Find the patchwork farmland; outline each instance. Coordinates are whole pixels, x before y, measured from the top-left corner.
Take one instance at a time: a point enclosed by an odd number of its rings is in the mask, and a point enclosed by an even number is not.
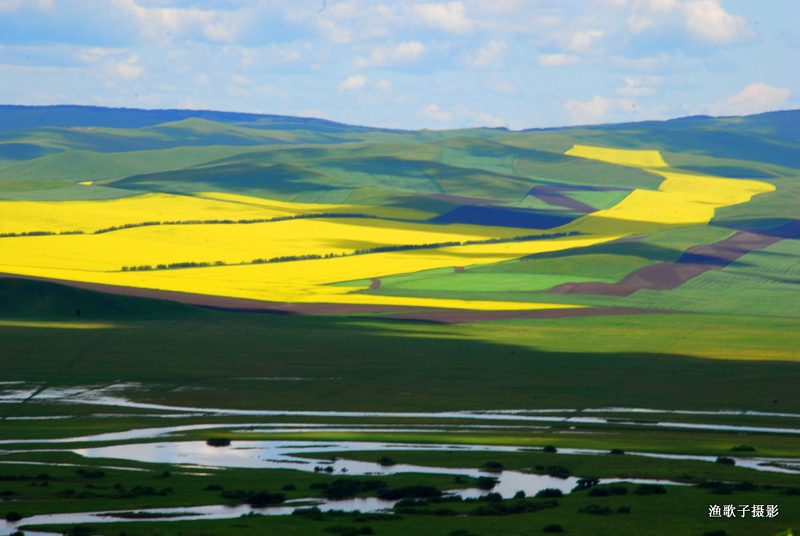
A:
[[[655,515],[674,534],[775,534],[800,526],[797,485],[800,348],[800,222],[800,113],[793,110],[740,118],[688,118],[663,122],[513,132],[498,128],[419,132],[352,127],[327,121],[264,115],[160,111],[139,118],[136,110],[2,106],[0,128],[0,402],[0,475],[9,486],[0,534],[33,528],[83,534],[165,534],[320,534],[368,527],[376,534],[521,534],[556,525],[573,534],[595,534],[601,520],[608,534],[648,534]],[[743,521],[708,517],[709,503],[780,505],[781,515]],[[223,457],[246,449],[277,448],[281,442],[321,451],[291,451],[280,469],[266,453],[250,466]],[[473,502],[440,496],[443,490],[481,488],[484,497]],[[139,455],[157,441],[180,453],[153,460]],[[523,483],[533,474],[554,480],[540,490]],[[322,509],[294,511],[285,502],[292,498]],[[191,510],[223,504],[239,509],[221,510]],[[75,520],[49,515],[81,512]],[[460,445],[464,452],[433,450]]]

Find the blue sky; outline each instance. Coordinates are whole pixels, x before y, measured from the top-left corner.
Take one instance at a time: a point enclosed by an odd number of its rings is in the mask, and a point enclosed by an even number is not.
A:
[[[515,129],[672,118],[689,115],[740,115],[800,107],[800,3],[796,0],[471,0],[443,1],[389,0],[0,0],[0,104],[82,104],[118,107],[207,109],[321,117],[346,123],[385,127],[442,129],[475,126],[503,126]]]

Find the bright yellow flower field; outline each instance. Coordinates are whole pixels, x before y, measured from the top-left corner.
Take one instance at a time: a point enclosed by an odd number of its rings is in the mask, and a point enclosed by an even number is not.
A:
[[[426,306],[483,310],[561,308],[570,306],[513,302],[486,302],[378,296],[349,293],[358,288],[330,285],[338,282],[368,279],[432,269],[498,262],[542,252],[581,247],[639,233],[706,223],[713,217],[715,208],[746,202],[754,195],[775,189],[768,183],[684,174],[670,170],[657,151],[635,151],[576,146],[566,154],[645,169],[664,178],[658,191],[635,190],[613,208],[596,212],[555,230],[541,231],[470,225],[442,225],[368,218],[316,218],[245,224],[163,225],[125,229],[110,233],[0,238],[0,272],[69,280],[283,302],[318,302]],[[431,215],[410,209],[289,203],[213,192],[194,197],[163,194],[152,194],[107,201],[40,202],[0,201],[0,233],[84,231],[90,233],[100,229],[149,221],[226,220],[262,219],[320,213],[351,213],[418,221]],[[524,242],[474,245],[345,256],[357,250],[389,245],[413,245],[480,240],[579,230],[583,235]],[[228,266],[144,271],[120,271],[123,266],[222,261]],[[262,264],[243,264],[259,258],[334,254],[334,258]]]

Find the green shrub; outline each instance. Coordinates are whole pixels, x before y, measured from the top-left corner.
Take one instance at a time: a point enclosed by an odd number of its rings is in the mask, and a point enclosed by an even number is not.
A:
[[[579,510],[580,513],[584,513],[594,515],[608,515],[612,512],[611,508],[604,506],[593,504],[591,504]]]
[[[561,490],[554,488],[545,488],[536,493],[535,496],[537,498],[558,498],[563,496],[563,492]]]

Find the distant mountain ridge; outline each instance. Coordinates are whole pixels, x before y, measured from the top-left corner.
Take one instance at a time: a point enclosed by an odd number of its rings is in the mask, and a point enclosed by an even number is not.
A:
[[[79,127],[134,128],[146,127],[193,118],[199,118],[224,123],[247,123],[249,128],[291,130],[291,127],[331,132],[348,131],[379,131],[384,129],[354,126],[316,118],[235,112],[201,110],[116,108],[76,105],[30,106],[20,105],[0,105],[0,132],[5,132],[30,128],[49,127],[73,128]]]

